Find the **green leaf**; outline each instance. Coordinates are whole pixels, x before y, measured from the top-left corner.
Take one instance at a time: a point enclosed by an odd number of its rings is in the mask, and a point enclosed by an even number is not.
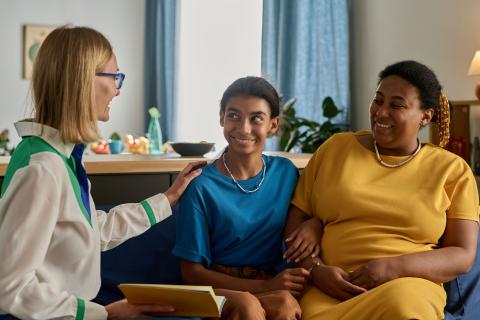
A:
[[[334,129],[334,125],[329,121],[327,121],[323,123],[320,128],[320,132],[329,132],[333,130]]]
[[[280,148],[281,150],[285,150],[288,143],[290,139],[291,134],[289,130],[289,132],[284,131],[280,136]]]
[[[280,128],[278,135],[280,138],[280,146],[281,150],[288,151],[295,147],[299,148],[304,152],[313,152],[325,141],[332,135],[343,130],[343,128],[348,129],[348,126],[335,124],[328,120],[322,123],[317,122],[312,120],[297,116],[295,108],[296,99],[292,98],[281,106],[281,113]],[[342,111],[338,109],[331,97],[327,97],[322,101],[323,114],[325,118],[330,119],[336,116]]]
[[[297,138],[299,134],[299,132],[297,131],[290,133],[288,140],[287,140],[283,149],[283,151],[289,152],[296,142]]]
[[[297,121],[303,125],[314,128],[312,127],[320,126],[319,123],[314,121],[303,118],[297,118]]]
[[[110,137],[111,140],[122,140],[122,139],[119,133],[118,132],[114,132]]]
[[[297,131],[294,136],[293,135],[287,145],[286,150],[283,151],[290,151],[293,147],[297,145],[297,143],[301,138],[305,136],[307,132],[300,133]]]
[[[296,99],[294,98],[289,99],[283,106],[282,109],[294,108],[293,107],[296,102]]]
[[[333,100],[331,97],[326,97],[323,101],[322,105],[323,111],[323,116],[330,119],[333,118],[339,114],[342,111],[338,109]]]

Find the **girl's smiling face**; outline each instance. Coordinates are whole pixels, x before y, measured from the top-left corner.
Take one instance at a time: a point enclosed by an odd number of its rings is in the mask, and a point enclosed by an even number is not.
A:
[[[276,132],[279,125],[279,116],[271,118],[271,108],[269,104],[265,99],[253,96],[233,96],[228,100],[224,111],[220,111],[220,122],[223,128],[224,136],[229,145],[229,149],[237,153],[245,154],[260,153],[263,151],[263,146],[268,136]]]

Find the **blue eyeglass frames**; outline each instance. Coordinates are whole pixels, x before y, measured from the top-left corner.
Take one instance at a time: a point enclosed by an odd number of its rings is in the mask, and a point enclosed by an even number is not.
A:
[[[125,78],[125,74],[123,73],[96,73],[96,76],[100,76],[113,77],[115,80],[116,88],[119,89],[122,87]]]

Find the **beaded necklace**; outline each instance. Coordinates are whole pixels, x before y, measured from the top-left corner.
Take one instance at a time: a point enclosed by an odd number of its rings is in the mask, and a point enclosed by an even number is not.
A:
[[[391,168],[396,168],[401,166],[407,163],[413,159],[419,152],[421,148],[421,144],[418,138],[417,139],[417,147],[416,149],[408,158],[401,162],[396,164],[390,164],[383,161],[378,150],[377,144],[375,139],[373,140],[374,144],[374,147],[376,154],[377,159],[380,164],[386,167]]]

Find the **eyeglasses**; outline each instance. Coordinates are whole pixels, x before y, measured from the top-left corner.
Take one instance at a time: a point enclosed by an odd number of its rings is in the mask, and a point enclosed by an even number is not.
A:
[[[125,74],[123,73],[96,73],[96,76],[100,76],[113,77],[115,80],[116,88],[119,89],[122,87],[124,79],[125,79]]]

